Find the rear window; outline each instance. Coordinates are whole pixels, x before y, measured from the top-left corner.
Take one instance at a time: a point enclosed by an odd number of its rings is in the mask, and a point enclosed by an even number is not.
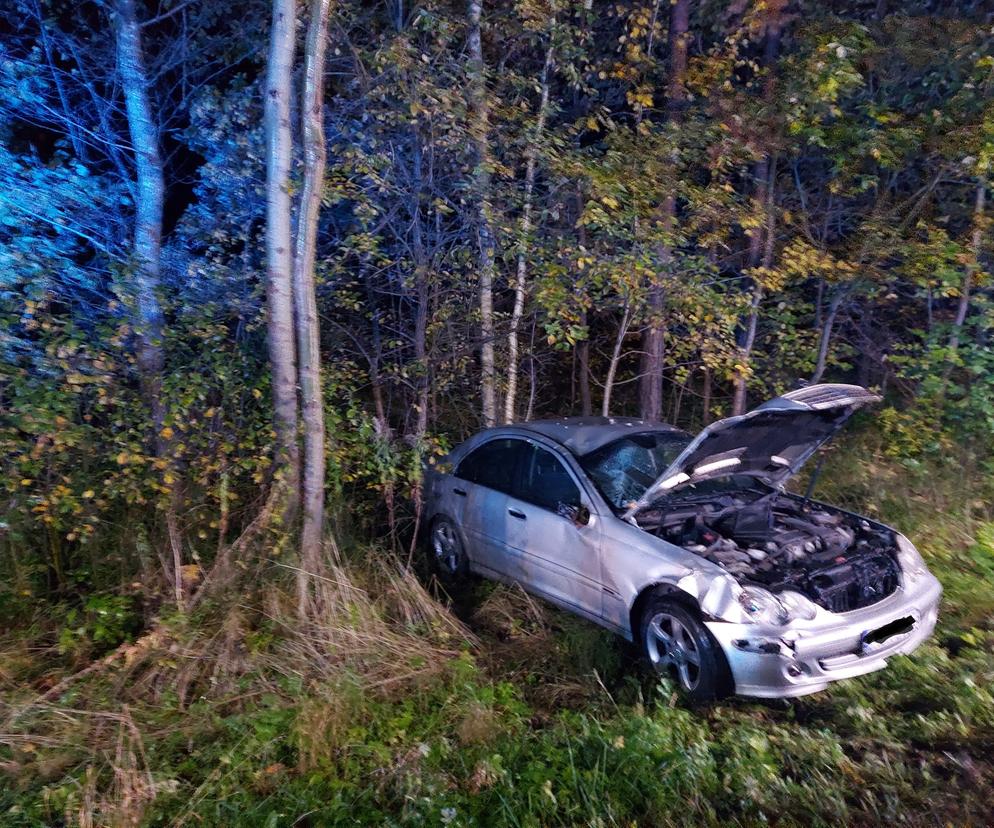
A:
[[[469,482],[505,493],[512,493],[515,472],[519,459],[530,447],[524,442],[517,439],[497,439],[486,443],[469,453],[458,465],[455,476]]]

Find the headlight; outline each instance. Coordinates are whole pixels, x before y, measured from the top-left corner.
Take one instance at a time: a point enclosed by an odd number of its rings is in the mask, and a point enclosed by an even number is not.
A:
[[[788,620],[798,619],[809,620],[813,619],[817,613],[817,605],[801,593],[790,591],[785,591],[778,594],[778,599],[787,612],[788,616]]]
[[[738,597],[739,603],[747,619],[754,623],[761,623],[772,624],[781,626],[787,623],[789,619],[788,611],[778,599],[770,591],[756,587],[743,587]]]
[[[743,587],[739,595],[739,603],[748,622],[770,624],[782,626],[795,619],[812,620],[817,614],[817,606],[803,595],[797,592],[785,591],[775,595],[764,588],[747,586]]]
[[[907,582],[914,582],[923,576],[927,571],[923,558],[911,542],[900,533],[895,533],[897,546],[897,560]]]

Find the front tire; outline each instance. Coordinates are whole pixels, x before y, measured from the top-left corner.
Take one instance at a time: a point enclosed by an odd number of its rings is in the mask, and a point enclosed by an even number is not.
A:
[[[654,596],[647,603],[642,613],[639,633],[642,652],[655,674],[675,678],[684,696],[693,704],[706,704],[729,695],[731,691],[731,678],[726,659],[717,642],[695,612],[680,602],[661,596]]]
[[[440,517],[433,522],[429,540],[429,556],[434,573],[445,585],[453,585],[465,580],[468,573],[468,562],[460,536],[454,524],[448,518]]]

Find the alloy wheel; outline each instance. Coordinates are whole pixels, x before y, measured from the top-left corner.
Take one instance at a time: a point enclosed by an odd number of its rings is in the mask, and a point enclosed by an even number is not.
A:
[[[460,560],[460,554],[459,543],[452,526],[446,522],[439,522],[434,528],[432,540],[432,547],[438,564],[448,575],[455,575],[459,572]]]
[[[688,691],[693,691],[699,683],[701,674],[701,656],[696,640],[680,619],[666,612],[658,612],[651,618],[646,631],[646,651],[653,666],[659,674],[669,670],[675,671],[683,688]]]

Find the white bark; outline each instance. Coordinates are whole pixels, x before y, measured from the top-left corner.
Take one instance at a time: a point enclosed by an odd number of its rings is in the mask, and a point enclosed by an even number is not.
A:
[[[839,309],[848,292],[844,289],[840,289],[838,293],[830,299],[828,310],[822,323],[819,340],[819,345],[815,370],[810,378],[809,383],[814,384],[820,382],[826,367],[833,329]]]
[[[515,413],[518,373],[518,335],[527,293],[527,255],[532,223],[531,219],[533,196],[537,170],[539,143],[543,134],[548,113],[550,78],[554,57],[554,48],[551,42],[547,49],[540,82],[540,102],[533,140],[527,151],[527,156],[524,193],[518,250],[514,301],[508,338],[508,378],[504,412],[504,423],[513,422]]]
[[[476,156],[474,178],[477,212],[476,219],[478,242],[478,286],[481,321],[481,381],[482,413],[484,424],[487,428],[496,424],[495,360],[494,341],[493,286],[495,267],[495,244],[493,230],[489,143],[489,104],[482,52],[481,25],[482,1],[470,0],[467,10],[470,96],[472,107],[470,130]]]
[[[763,191],[765,216],[762,258],[757,262],[750,258],[752,265],[759,264],[764,268],[768,268],[772,265],[775,237],[775,212],[774,195],[776,171],[776,156],[770,162],[763,160],[767,177]],[[754,279],[752,296],[744,341],[738,349],[738,361],[745,369],[750,364],[756,337],[761,304],[764,294],[763,285]],[[740,370],[735,377],[733,395],[733,415],[745,414],[747,403],[747,370]]]
[[[302,570],[313,572],[319,563],[324,524],[325,472],[325,431],[321,379],[319,322],[315,286],[316,242],[326,160],[326,152],[323,125],[323,84],[330,0],[312,0],[305,50],[305,71],[302,109],[304,176],[298,221],[293,273],[293,291],[303,434],[303,448],[301,556]],[[306,581],[298,587],[298,599],[303,603],[306,595]]]
[[[630,302],[626,296],[622,319],[619,326],[604,386],[604,393],[602,403],[602,416],[606,417],[610,416],[610,410],[611,398],[616,375],[621,356],[624,340],[627,335],[632,316]]]
[[[136,266],[135,275],[139,348],[138,361],[144,382],[154,389],[150,402],[157,432],[161,429],[163,412],[159,393],[164,362],[162,344],[163,316],[159,298],[161,241],[164,188],[163,170],[156,127],[147,90],[148,83],[138,23],[133,0],[117,0],[117,58],[136,169],[136,210],[133,249]]]
[[[276,438],[274,470],[278,476],[277,485],[285,486],[288,492],[287,511],[292,513],[296,498],[299,478],[297,379],[292,290],[291,199],[289,184],[292,153],[290,122],[291,77],[294,57],[295,0],[274,0],[265,90],[265,130],[267,165],[266,192],[267,327]]]
[[[986,185],[982,180],[976,187],[974,213],[974,225],[971,241],[971,262],[967,268],[960,294],[959,300],[948,343],[947,365],[944,374],[944,379],[948,379],[959,346],[962,330],[969,308],[974,278],[980,267],[980,254],[983,237],[983,221],[986,199]]]
[[[157,129],[148,92],[149,81],[144,58],[140,27],[133,0],[116,0],[115,9],[117,64],[124,96],[126,115],[136,168],[135,205],[135,223],[133,245],[136,310],[135,328],[138,342],[137,360],[144,396],[151,412],[156,454],[161,457],[168,455],[169,442],[163,435],[165,411],[162,395],[162,378],[164,367],[163,331],[164,323],[159,294],[161,285],[160,268],[164,191],[164,176]],[[175,484],[171,484],[166,515],[166,524],[172,560],[167,576],[172,582],[177,607],[182,611],[185,603],[182,575],[182,541],[176,518],[178,491]]]

